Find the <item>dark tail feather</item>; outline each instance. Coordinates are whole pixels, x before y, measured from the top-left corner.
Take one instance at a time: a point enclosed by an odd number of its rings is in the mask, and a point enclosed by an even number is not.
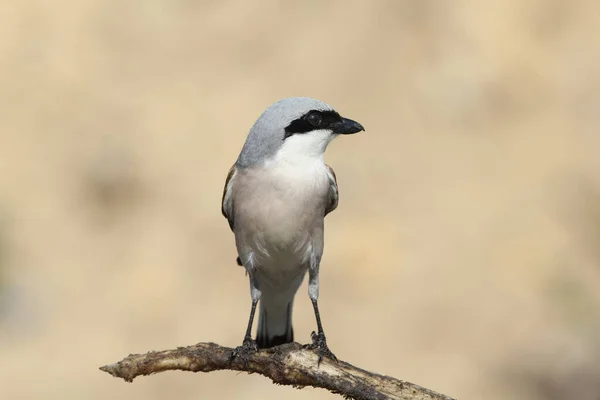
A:
[[[290,301],[285,308],[279,306],[263,305],[263,301],[261,298],[261,303],[256,341],[259,348],[269,348],[294,341],[292,322],[292,302]]]

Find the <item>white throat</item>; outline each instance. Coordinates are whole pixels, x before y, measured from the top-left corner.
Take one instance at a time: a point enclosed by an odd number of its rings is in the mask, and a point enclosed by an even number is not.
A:
[[[317,162],[323,162],[324,158],[324,153],[328,145],[336,135],[333,135],[330,130],[316,130],[306,133],[296,134],[287,138],[274,156],[273,161],[277,163],[283,163],[293,165],[303,164]]]

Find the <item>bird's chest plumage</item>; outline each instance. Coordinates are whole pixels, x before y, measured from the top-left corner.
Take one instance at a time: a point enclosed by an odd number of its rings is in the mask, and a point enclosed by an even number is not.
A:
[[[252,252],[257,265],[277,264],[279,268],[294,268],[300,264],[306,264],[314,251],[315,244],[322,249],[322,237],[324,213],[328,197],[329,181],[325,165],[321,160],[299,164],[274,163],[257,170],[246,171],[247,176],[236,195],[248,200],[238,206],[234,204],[236,215],[236,225],[239,217],[241,223],[252,229],[245,229],[244,237],[239,238]]]

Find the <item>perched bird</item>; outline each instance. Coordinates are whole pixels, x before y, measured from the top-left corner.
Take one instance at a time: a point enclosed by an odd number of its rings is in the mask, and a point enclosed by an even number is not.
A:
[[[319,282],[319,270],[324,244],[324,217],[338,206],[338,189],[335,172],[324,162],[324,153],[329,143],[340,134],[353,134],[365,130],[358,122],[340,116],[330,105],[315,99],[294,96],[274,103],[260,116],[251,129],[237,160],[228,173],[222,197],[222,212],[234,234],[238,254],[237,263],[245,268],[249,277],[252,306],[243,344],[231,355],[293,342],[292,313],[294,297],[308,270],[309,276],[308,292],[314,308],[318,332],[313,334],[311,347],[319,351],[319,361],[324,356],[335,358],[328,348],[318,308]],[[260,299],[260,310],[256,342],[252,340],[251,333],[256,306]]]

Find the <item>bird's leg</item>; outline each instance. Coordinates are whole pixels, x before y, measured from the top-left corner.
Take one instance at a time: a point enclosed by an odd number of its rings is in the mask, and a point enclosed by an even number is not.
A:
[[[317,325],[317,334],[313,331],[311,335],[312,340],[312,344],[307,347],[316,350],[319,357],[318,362],[319,366],[324,356],[336,361],[338,360],[333,353],[328,348],[321,320],[317,302],[319,289],[318,270],[318,265],[317,268],[309,268],[309,296],[312,302],[315,314]]]
[[[243,344],[245,345],[249,344],[255,347],[257,346],[255,345],[257,344],[253,343],[253,340],[251,336],[251,331],[256,308],[258,300],[253,299],[252,302],[251,310],[248,324],[245,336],[244,337]]]
[[[242,360],[247,366],[249,355],[258,350],[256,342],[252,339],[251,334],[253,322],[257,304],[260,298],[261,294],[260,290],[257,287],[252,273],[249,271],[250,280],[252,303],[248,324],[242,345],[233,350],[230,356],[230,361],[237,357],[242,359]]]
[[[242,345],[235,348],[232,352],[230,356],[230,361],[237,357],[242,359],[246,365],[248,363],[248,359],[250,354],[258,350],[256,343],[251,336],[251,331],[256,307],[258,300],[252,299],[252,305],[248,325],[243,341]]]

